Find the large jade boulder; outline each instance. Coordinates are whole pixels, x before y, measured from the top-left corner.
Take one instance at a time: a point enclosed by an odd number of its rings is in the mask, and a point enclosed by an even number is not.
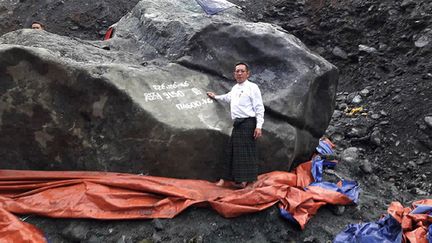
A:
[[[232,79],[233,64],[238,61],[248,62],[252,69],[251,81],[257,83],[261,89],[266,110],[263,138],[258,141],[261,172],[276,170],[289,170],[294,163],[305,160],[310,156],[329,123],[333,109],[338,76],[336,67],[306,48],[298,39],[273,24],[247,22],[239,9],[233,8],[217,15],[207,16],[195,1],[143,0],[117,23],[114,37],[108,41],[88,41],[56,35],[48,32],[25,29],[7,33],[0,38],[0,143],[1,169],[74,170],[97,170],[139,173],[171,177],[208,179],[213,180],[220,177],[225,169],[225,150],[232,126],[228,105],[211,100],[205,94],[206,90],[224,94],[236,83]]]

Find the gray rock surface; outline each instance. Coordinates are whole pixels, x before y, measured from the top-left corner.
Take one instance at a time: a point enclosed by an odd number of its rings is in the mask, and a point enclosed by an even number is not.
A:
[[[334,47],[332,51],[332,54],[340,58],[344,59],[348,59],[348,57],[347,53],[340,48],[338,47]]]
[[[327,127],[333,112],[338,73],[335,67],[309,50],[295,37],[270,24],[248,22],[242,19],[239,10],[233,9],[221,15],[209,17],[189,1],[149,1],[141,2],[118,23],[115,37],[108,42],[94,42],[59,36],[44,31],[22,30],[9,33],[0,38],[0,75],[4,84],[0,89],[0,153],[3,159],[2,168],[23,169],[98,170],[117,171],[186,178],[218,179],[225,169],[224,150],[232,126],[229,116],[229,107],[206,98],[205,91],[212,90],[218,93],[227,92],[234,83],[230,80],[232,66],[238,60],[250,62],[253,73],[251,80],[260,86],[266,108],[264,136],[259,142],[261,172],[289,169],[293,163],[307,159]]]
[[[432,128],[432,116],[426,116],[424,119],[425,122],[429,128]]]
[[[343,161],[351,164],[356,163],[358,162],[359,154],[359,149],[355,147],[349,147],[342,152],[341,156],[341,160]]]

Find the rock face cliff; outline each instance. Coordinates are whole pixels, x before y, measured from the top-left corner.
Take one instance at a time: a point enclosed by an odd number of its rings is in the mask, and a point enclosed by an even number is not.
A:
[[[3,35],[0,39],[0,152],[3,168],[28,169],[95,170],[117,171],[186,178],[217,179],[225,168],[224,150],[232,127],[228,106],[206,98],[205,92],[226,93],[234,83],[231,79],[233,66],[236,61],[245,61],[253,67],[251,81],[257,83],[261,89],[266,110],[263,139],[259,141],[261,172],[289,169],[293,163],[307,159],[313,151],[319,138],[325,132],[333,112],[338,75],[335,67],[319,56],[310,51],[296,38],[275,25],[245,21],[239,9],[233,8],[219,15],[207,16],[195,1],[159,1],[143,0],[117,23],[114,37],[108,41],[87,41],[53,34],[45,31],[19,30]]]

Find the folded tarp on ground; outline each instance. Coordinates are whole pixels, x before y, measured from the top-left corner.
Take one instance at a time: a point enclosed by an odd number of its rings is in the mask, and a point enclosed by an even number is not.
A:
[[[432,226],[432,199],[426,199],[413,202],[412,208],[405,208],[398,202],[393,202],[388,209],[388,215],[376,222],[360,224],[351,224],[335,237],[334,243],[396,243],[402,242],[419,243],[432,243],[432,238],[431,234]]]
[[[349,197],[339,192],[311,185],[307,190],[302,189],[314,181],[311,172],[311,162],[301,164],[294,172],[273,172],[260,175],[257,182],[241,190],[235,190],[228,181],[222,188],[208,181],[165,178],[126,174],[99,172],[82,172],[60,171],[56,172],[34,171],[0,170],[0,242],[24,242],[27,238],[31,242],[44,242],[42,233],[34,227],[21,222],[12,214],[33,214],[58,218],[128,219],[149,218],[172,218],[190,206],[209,206],[225,217],[233,217],[266,209],[279,202],[293,217],[298,222],[302,228],[321,206],[328,204],[346,205],[353,202]]]
[[[351,203],[358,203],[360,190],[358,183],[354,181],[341,180],[336,184],[331,182],[323,181],[323,173],[325,168],[334,168],[337,164],[335,160],[330,161],[326,158],[334,157],[334,153],[333,149],[334,145],[330,140],[324,138],[319,141],[317,149],[318,154],[314,155],[312,159],[311,172],[312,180],[304,190],[312,192],[316,195],[328,195],[331,191],[336,194],[342,194],[351,200]],[[297,216],[291,214],[292,209],[286,207],[288,204],[280,204],[279,208],[281,216],[293,223],[298,225],[303,229],[309,218],[308,214],[304,214],[302,218],[300,212],[296,212]],[[322,205],[315,203],[309,205],[308,212],[316,212]],[[321,198],[316,201],[325,202],[326,198]],[[339,203],[339,205],[344,205],[349,203],[347,202],[343,203]],[[331,204],[333,202],[327,202]]]

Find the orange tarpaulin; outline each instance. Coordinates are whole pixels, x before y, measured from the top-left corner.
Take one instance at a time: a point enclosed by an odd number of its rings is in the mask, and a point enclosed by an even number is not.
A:
[[[352,202],[348,197],[342,194],[317,187],[311,187],[306,192],[302,189],[313,181],[311,171],[311,162],[301,164],[294,172],[273,172],[260,175],[257,182],[242,189],[233,189],[228,182],[222,187],[207,181],[199,180],[177,179],[104,172],[36,171],[0,170],[0,242],[45,242],[43,234],[34,227],[18,220],[11,214],[34,214],[51,217],[62,218],[126,219],[151,218],[172,218],[190,206],[209,206],[225,217],[234,217],[243,214],[261,211],[279,202],[281,206],[293,215],[302,228],[320,207],[328,203],[335,204],[348,204]]]
[[[392,202],[387,211],[394,218],[400,223],[403,231],[404,242],[419,243],[428,243],[427,234],[429,225],[432,224],[432,216],[425,214],[413,214],[411,213],[416,206],[417,205],[432,205],[432,199],[422,199],[424,200],[419,200],[412,203],[413,207],[411,208],[404,208],[401,203],[397,202]]]

